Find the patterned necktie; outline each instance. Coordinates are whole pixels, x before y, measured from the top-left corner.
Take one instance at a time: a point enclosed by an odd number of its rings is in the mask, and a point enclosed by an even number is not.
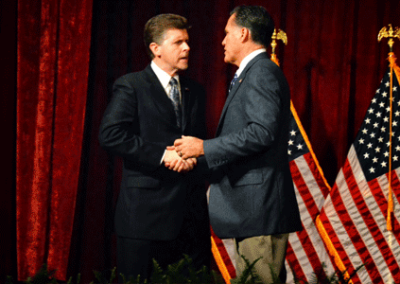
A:
[[[180,129],[181,125],[182,117],[181,110],[180,99],[178,87],[178,83],[176,79],[172,77],[169,83],[171,87],[171,89],[169,95],[174,107],[175,112],[177,121],[177,125]]]
[[[229,93],[235,84],[238,78],[237,74],[235,72],[235,74],[230,84],[229,89]]]

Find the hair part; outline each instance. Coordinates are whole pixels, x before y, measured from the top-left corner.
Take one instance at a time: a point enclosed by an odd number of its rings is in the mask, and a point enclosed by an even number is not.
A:
[[[160,14],[149,19],[145,25],[144,32],[144,42],[147,52],[152,60],[154,55],[149,47],[151,43],[155,42],[159,45],[161,45],[164,39],[166,32],[170,29],[175,29],[186,30],[190,29],[186,18],[179,15],[171,14]]]
[[[246,28],[250,31],[252,41],[265,47],[266,49],[269,46],[274,29],[275,28],[273,19],[264,7],[258,6],[244,6],[238,6],[233,9],[230,15],[235,15],[235,22],[238,26]]]

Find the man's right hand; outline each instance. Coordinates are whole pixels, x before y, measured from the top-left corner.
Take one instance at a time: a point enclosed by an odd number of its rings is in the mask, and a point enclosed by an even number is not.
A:
[[[180,157],[179,156],[175,150],[174,147],[168,147],[164,156],[163,162],[166,167],[171,170],[181,173],[185,173],[193,169],[196,164],[197,164],[197,160],[196,159],[192,159],[184,160]]]

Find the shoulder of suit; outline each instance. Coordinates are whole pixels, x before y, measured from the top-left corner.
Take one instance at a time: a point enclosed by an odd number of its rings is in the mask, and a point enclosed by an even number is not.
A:
[[[144,70],[140,70],[142,71],[132,72],[128,73],[121,76],[116,79],[115,82],[122,82],[124,81],[132,83],[135,82],[135,84],[138,80],[138,82],[142,82],[150,75]]]
[[[275,64],[272,60],[271,62],[270,58],[266,55],[259,57],[254,63],[253,65],[257,66],[270,67],[275,69],[276,67],[279,68],[279,66]]]
[[[283,75],[282,69],[275,63],[272,61],[266,56],[264,56],[255,61],[254,63],[249,70],[250,73],[254,72],[258,72],[261,70],[264,72],[269,72],[275,74],[281,74]]]

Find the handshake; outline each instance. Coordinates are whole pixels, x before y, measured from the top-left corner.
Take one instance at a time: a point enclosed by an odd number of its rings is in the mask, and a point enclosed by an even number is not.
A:
[[[197,164],[197,157],[204,155],[203,140],[195,137],[189,136],[182,136],[182,138],[175,140],[173,146],[168,146],[165,153],[163,160],[164,166],[171,170],[181,173],[185,173],[191,171]]]

